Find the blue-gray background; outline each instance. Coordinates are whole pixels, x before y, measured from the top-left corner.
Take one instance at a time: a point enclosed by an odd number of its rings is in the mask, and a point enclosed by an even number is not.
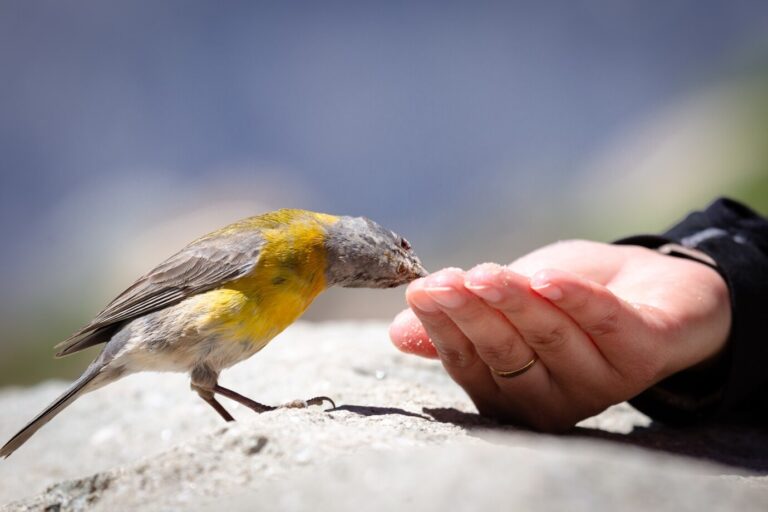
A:
[[[283,206],[368,216],[408,237],[429,268],[508,260],[541,244],[567,237],[609,238],[662,228],[721,193],[734,195],[765,211],[768,201],[768,2],[680,0],[658,1],[563,0],[552,2],[334,2],[70,1],[0,0],[0,282],[0,384],[21,383],[76,371],[83,359],[68,359],[50,366],[50,346],[79,326],[136,277],[194,237],[236,218]],[[323,297],[309,312],[309,318],[389,317],[402,306],[402,290],[379,292],[341,290]]]

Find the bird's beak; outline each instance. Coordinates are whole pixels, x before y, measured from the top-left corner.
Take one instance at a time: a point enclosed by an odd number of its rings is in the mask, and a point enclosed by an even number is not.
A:
[[[421,278],[422,277],[426,277],[429,273],[423,266],[419,261],[414,262],[416,263],[412,271],[413,279]]]

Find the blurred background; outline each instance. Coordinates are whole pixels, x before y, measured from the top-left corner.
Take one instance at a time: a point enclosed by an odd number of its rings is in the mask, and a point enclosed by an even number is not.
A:
[[[133,2],[0,0],[0,326],[0,386],[77,375],[93,352],[53,362],[51,346],[82,325],[135,278],[197,236],[236,219],[280,207],[298,207],[340,214],[365,215],[406,236],[429,269],[491,261],[507,262],[537,246],[563,238],[586,237],[607,241],[630,234],[663,230],[690,210],[702,208],[718,195],[732,195],[764,213],[768,212],[768,2],[687,0],[645,1],[565,0],[546,2],[287,2],[166,0]],[[402,289],[387,291],[335,290],[319,298],[307,314],[308,319],[390,318],[404,305]]]

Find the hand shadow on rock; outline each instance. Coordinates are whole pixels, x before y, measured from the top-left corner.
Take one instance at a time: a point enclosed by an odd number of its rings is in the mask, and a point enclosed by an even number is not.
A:
[[[470,413],[461,411],[454,408],[425,408],[421,411],[430,416],[435,421],[442,423],[450,423],[470,430],[479,428],[486,429],[498,429],[507,430],[512,429],[517,430],[517,428],[507,425],[503,425],[492,419],[480,415],[476,413]]]
[[[765,428],[753,425],[726,424],[713,424],[682,427],[651,423],[650,426],[636,426],[628,433],[618,433],[587,427],[576,427],[562,437],[578,437],[605,440],[627,444],[653,450],[705,460],[760,473],[768,472],[768,433]],[[477,430],[476,435],[483,438],[483,432],[526,432],[538,434],[526,427],[500,423],[475,413],[466,413],[453,408],[424,408],[423,412],[432,417],[435,421],[451,423],[464,428],[472,435],[472,430]]]
[[[705,460],[761,473],[768,473],[768,433],[765,428],[754,425],[734,424],[715,424],[680,426],[665,425],[655,422],[647,426],[635,426],[631,432],[625,434],[584,427],[577,427],[568,435],[597,439],[602,439],[630,444],[634,446]]]

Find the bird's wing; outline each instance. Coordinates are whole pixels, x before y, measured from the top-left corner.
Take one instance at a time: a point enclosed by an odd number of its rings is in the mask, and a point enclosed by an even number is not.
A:
[[[264,244],[263,238],[255,231],[230,233],[204,237],[190,244],[143,276],[116,298],[87,325],[56,346],[59,351],[56,356],[66,355],[87,347],[108,340],[99,335],[93,336],[98,331],[113,333],[114,325],[175,304],[192,295],[213,289],[247,274],[253,270],[257,263],[261,249]]]

